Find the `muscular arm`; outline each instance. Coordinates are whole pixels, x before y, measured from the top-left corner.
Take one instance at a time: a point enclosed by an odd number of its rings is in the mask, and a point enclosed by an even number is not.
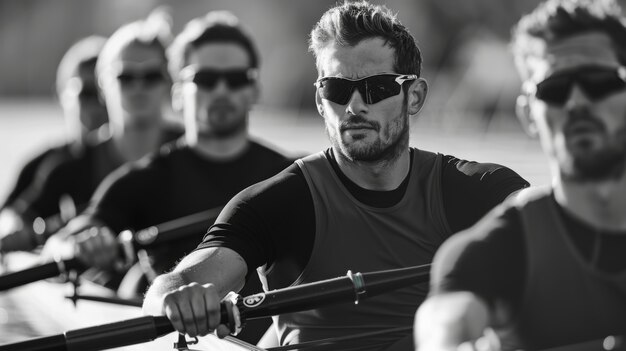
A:
[[[225,248],[205,248],[193,252],[184,258],[172,272],[158,276],[146,293],[142,311],[147,315],[166,315],[178,331],[192,336],[205,335],[219,326],[220,301],[229,291],[238,291],[243,287],[247,270],[247,265],[241,256],[231,249]]]
[[[199,248],[216,247],[227,247],[239,253],[246,261],[249,273],[255,273],[256,268],[265,265],[270,266],[278,261],[284,272],[279,287],[288,286],[297,278],[308,261],[313,245],[315,229],[315,221],[312,197],[300,170],[295,164],[281,173],[265,181],[256,184],[241,192],[230,201],[208,232]]]

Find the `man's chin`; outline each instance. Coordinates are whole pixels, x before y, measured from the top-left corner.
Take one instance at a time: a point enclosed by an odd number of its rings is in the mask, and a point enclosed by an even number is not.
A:
[[[199,127],[198,133],[200,138],[216,138],[223,139],[231,137],[237,135],[242,132],[245,128],[243,128],[236,126],[230,126],[226,127],[217,127],[205,128]]]
[[[581,182],[596,182],[619,179],[623,176],[626,168],[626,155],[614,153],[615,154],[600,154],[580,156],[581,155],[574,156],[567,160],[561,161],[561,167],[564,178],[574,181]]]

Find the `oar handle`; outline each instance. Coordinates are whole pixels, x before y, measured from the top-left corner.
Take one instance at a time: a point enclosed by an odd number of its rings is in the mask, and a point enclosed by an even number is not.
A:
[[[64,273],[71,269],[82,268],[80,263],[76,258],[65,260],[61,260],[40,265],[0,276],[0,291],[6,290],[41,280],[56,277],[63,273]]]
[[[427,283],[429,279],[430,264],[398,269],[387,270],[361,274],[348,272],[346,276],[271,291],[252,295],[238,299],[236,306],[243,321],[251,319],[306,310],[336,303],[347,302],[358,303],[360,300],[419,283]]]

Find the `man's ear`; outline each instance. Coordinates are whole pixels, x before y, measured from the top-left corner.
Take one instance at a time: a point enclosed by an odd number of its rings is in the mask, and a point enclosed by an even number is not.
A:
[[[315,100],[317,109],[320,116],[324,117],[324,111],[322,103],[322,99],[317,89],[315,91]]]
[[[527,135],[533,138],[536,138],[538,134],[536,123],[533,118],[530,105],[529,96],[524,94],[522,94],[517,97],[516,102],[516,107],[515,109],[516,115],[520,122]]]
[[[428,91],[428,85],[425,79],[419,78],[412,82],[409,87],[407,91],[407,110],[409,115],[414,115],[418,113],[422,108],[425,102]]]
[[[182,84],[177,82],[178,83],[173,83],[171,90],[172,103],[172,107],[173,111],[177,113],[181,113],[183,111],[183,107]]]

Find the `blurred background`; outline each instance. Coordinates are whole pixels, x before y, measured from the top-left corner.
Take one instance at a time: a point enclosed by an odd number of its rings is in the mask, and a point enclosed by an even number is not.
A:
[[[327,146],[322,121],[315,111],[313,82],[316,78],[314,59],[307,49],[308,33],[324,11],[335,4],[335,0],[264,0],[260,1],[240,0],[0,0],[0,176],[0,197],[4,197],[19,168],[29,157],[64,138],[64,124],[54,93],[54,79],[57,66],[66,49],[78,39],[91,34],[109,35],[120,25],[144,17],[154,8],[164,5],[171,10],[176,35],[186,22],[211,10],[230,10],[238,16],[257,41],[262,61],[262,98],[251,119],[252,133],[290,152],[314,152]],[[423,75],[431,85],[426,107],[413,124],[412,145],[473,160],[502,163],[512,168],[535,184],[548,182],[547,168],[537,142],[526,137],[514,116],[513,107],[519,84],[507,44],[511,27],[521,15],[530,11],[539,0],[371,0],[389,6],[416,38],[424,56]]]

